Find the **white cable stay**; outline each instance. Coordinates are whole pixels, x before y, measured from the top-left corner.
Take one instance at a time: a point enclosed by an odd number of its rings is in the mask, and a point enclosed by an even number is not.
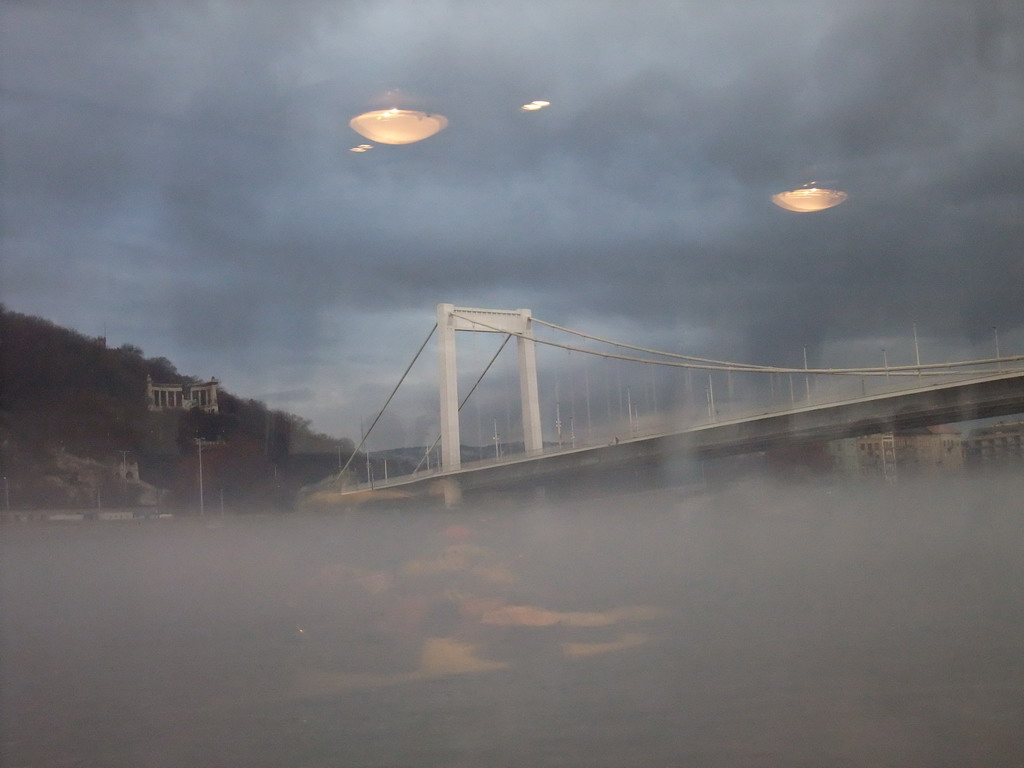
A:
[[[370,427],[362,437],[361,441],[354,449],[350,455],[349,459],[338,473],[339,477],[343,476],[357,454],[359,450],[366,442],[370,434],[380,419],[429,341],[437,329],[437,325],[435,324],[415,354],[387,399],[385,403],[373,421]]]
[[[509,341],[512,337],[512,334],[507,334],[499,347],[459,405],[457,411],[461,412],[463,408],[477,388]],[[414,474],[418,471],[432,451],[437,447],[442,438],[440,434],[427,449],[412,473]]]

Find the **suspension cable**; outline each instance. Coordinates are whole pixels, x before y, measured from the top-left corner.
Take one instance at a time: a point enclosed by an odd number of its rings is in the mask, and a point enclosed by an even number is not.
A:
[[[514,334],[541,344],[605,358],[669,367],[696,370],[757,373],[780,373],[855,376],[940,376],[947,375],[950,368],[979,366],[978,365],[1024,360],[1024,355],[969,361],[947,363],[869,368],[829,369],[813,368],[795,368],[764,366],[742,366],[705,364],[665,361],[597,351],[533,337],[523,334]],[[979,374],[995,374],[1002,371],[996,370],[974,371]]]
[[[431,330],[405,370],[400,379],[394,388],[369,428],[351,454],[348,460],[338,474],[341,478],[357,454],[360,448],[362,448],[370,434],[397,392],[399,388],[438,327],[436,322]]]
[[[985,364],[1024,360],[1024,355],[942,363],[881,367],[822,369],[788,368],[717,360],[679,354],[633,345],[604,338],[551,323],[538,318],[532,318],[535,322],[548,327],[592,340],[623,348],[650,353],[670,358],[719,365],[724,367],[719,370],[747,370],[760,372],[781,373],[859,374],[925,370],[945,369],[957,367],[968,367]],[[656,361],[644,361],[656,364],[660,364]]]
[[[536,318],[532,318],[534,322],[558,330],[585,338],[619,347],[648,353],[671,358],[703,363],[732,366],[739,368],[758,370],[765,367],[754,364],[738,363],[705,358],[674,353],[623,343],[589,334],[558,325]]]
[[[967,367],[989,364],[1024,361],[1024,355],[1018,355],[967,361],[901,366],[853,368],[796,368],[710,361],[703,363],[661,361],[593,350],[543,339],[525,333],[509,332],[513,335],[545,345],[579,352],[609,359],[616,359],[632,362],[648,363],[661,366],[699,370],[769,373],[818,374],[830,375],[913,376],[921,375],[940,376],[950,368]],[[594,340],[640,351],[647,351],[664,356],[697,361],[706,359],[653,350],[594,337],[588,337]],[[456,316],[494,331],[505,332],[476,318],[468,318],[452,312]],[[536,322],[561,330],[583,336],[587,335],[532,318]]]

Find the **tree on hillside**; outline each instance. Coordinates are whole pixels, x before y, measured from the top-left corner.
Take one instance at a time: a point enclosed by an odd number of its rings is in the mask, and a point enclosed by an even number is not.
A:
[[[211,443],[211,470],[234,499],[277,499],[331,471],[341,441],[312,431],[309,422],[286,412],[269,409],[264,403],[219,391],[219,412],[150,410],[146,398],[146,379],[169,384],[196,383],[198,379],[181,374],[167,358],[147,359],[140,348],[129,344],[107,349],[105,340],[88,337],[40,318],[12,312],[0,305],[0,466],[22,505],[29,499],[58,505],[62,488],[71,495],[69,482],[53,483],[44,478],[64,476],[58,466],[61,455],[68,454],[119,469],[123,450],[138,460],[142,478],[159,486],[180,488],[182,501],[193,500],[191,475],[196,468],[196,438]],[[343,446],[345,461],[352,452],[350,440]],[[303,459],[293,458],[297,450]]]

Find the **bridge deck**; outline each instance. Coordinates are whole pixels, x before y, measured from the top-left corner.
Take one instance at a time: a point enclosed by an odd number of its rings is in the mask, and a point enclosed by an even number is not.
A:
[[[456,471],[438,471],[396,478],[375,485],[378,491],[388,491],[391,496],[437,494],[441,483],[455,480],[463,491],[521,485],[581,471],[605,471],[617,466],[658,464],[669,460],[698,459],[755,452],[788,443],[827,441],[849,437],[951,423],[1024,412],[1024,371],[1015,371],[958,381],[939,383],[827,403],[813,403],[777,411],[767,411],[624,439],[617,442],[510,456],[504,460],[466,464]],[[367,485],[353,490],[327,483],[310,496],[326,493],[331,496],[366,493]]]

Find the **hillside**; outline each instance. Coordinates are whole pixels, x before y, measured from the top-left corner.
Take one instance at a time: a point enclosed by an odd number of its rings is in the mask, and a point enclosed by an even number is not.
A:
[[[204,494],[207,506],[223,504],[232,508],[288,508],[297,489],[333,473],[352,452],[353,442],[313,432],[306,420],[218,388],[218,413],[207,413],[199,409],[151,411],[147,396],[147,377],[162,384],[196,384],[200,380],[182,373],[166,358],[146,358],[140,348],[129,345],[108,349],[104,339],[90,338],[37,317],[20,314],[0,306],[0,466],[12,508],[87,507],[156,503],[185,510],[198,506],[198,438],[204,441],[202,459]]]

